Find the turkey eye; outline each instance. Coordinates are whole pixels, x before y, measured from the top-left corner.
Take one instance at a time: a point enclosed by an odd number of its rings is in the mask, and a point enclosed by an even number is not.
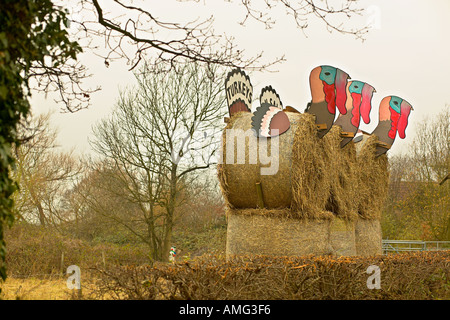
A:
[[[330,74],[330,72],[325,72],[325,75],[329,76]]]
[[[356,89],[359,87],[356,85],[353,87]]]
[[[398,105],[398,102],[396,101],[393,102],[395,103],[393,104]]]

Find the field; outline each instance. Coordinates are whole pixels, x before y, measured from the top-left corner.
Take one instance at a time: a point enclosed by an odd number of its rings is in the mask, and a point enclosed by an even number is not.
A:
[[[8,278],[5,283],[1,285],[2,291],[0,298],[6,300],[66,300],[71,298],[72,292],[66,287],[66,278],[52,279],[41,279],[32,277],[27,279]]]

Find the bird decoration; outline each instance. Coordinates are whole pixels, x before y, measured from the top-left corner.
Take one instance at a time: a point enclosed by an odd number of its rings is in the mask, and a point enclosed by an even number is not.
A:
[[[283,106],[280,97],[276,91],[271,87],[273,86],[266,86],[261,90],[260,99],[260,103],[267,103],[278,108],[283,109]]]
[[[260,107],[257,108],[253,114],[252,119],[252,127],[253,129],[259,137],[272,137],[280,135],[285,132],[290,128],[290,121],[286,114],[282,109],[282,103],[280,98],[273,87],[269,86],[262,89],[260,96]]]
[[[251,112],[251,108],[253,89],[250,79],[245,73],[245,72],[239,69],[234,69],[228,73],[225,82],[225,86],[226,96],[228,107],[230,117],[239,112]]]
[[[397,134],[403,140],[406,136],[405,131],[408,124],[408,118],[410,113],[413,108],[407,101],[397,96],[387,96],[380,101],[379,112],[379,123],[372,133],[372,135],[376,135],[379,141],[376,150],[375,157],[379,156],[391,148]]]
[[[169,260],[173,265],[176,261],[176,247],[174,246],[172,246],[169,253]]]
[[[333,124],[337,108],[341,114],[346,114],[345,104],[347,99],[346,91],[347,81],[350,77],[347,73],[337,68],[331,66],[323,65],[315,68],[311,71],[309,80],[312,100],[304,112],[316,115],[315,116],[315,123],[319,130],[318,135],[321,138],[330,130]]]
[[[409,115],[413,107],[405,100],[396,96],[387,96],[381,102],[379,108],[379,122],[374,131],[370,134],[359,129],[361,117],[366,124],[370,123],[371,102],[373,93],[377,92],[372,85],[358,80],[352,80],[348,74],[340,69],[329,65],[321,65],[312,70],[309,77],[311,96],[311,100],[304,112],[315,115],[315,123],[318,130],[318,137],[322,138],[331,128],[334,124],[342,127],[340,147],[344,147],[351,141],[358,143],[360,148],[370,135],[375,135],[379,138],[376,150],[376,156],[383,154],[391,148],[397,134],[400,138],[404,139]],[[266,86],[260,91],[260,105],[253,113],[251,125],[257,136],[268,138],[283,134],[290,128],[289,112],[299,113],[298,109],[288,106],[284,108],[279,95],[272,86]],[[251,112],[253,88],[249,77],[241,69],[234,69],[228,73],[225,82],[226,96],[230,118],[238,112]],[[340,112],[336,119],[336,108]]]
[[[361,116],[363,120],[367,125],[370,121],[371,101],[373,93],[376,92],[374,87],[361,81],[348,81],[346,89],[347,100],[345,104],[346,112],[345,114],[340,114],[334,124],[340,126],[342,129],[341,137],[343,137],[340,146],[343,147],[349,143],[355,136],[358,130]]]

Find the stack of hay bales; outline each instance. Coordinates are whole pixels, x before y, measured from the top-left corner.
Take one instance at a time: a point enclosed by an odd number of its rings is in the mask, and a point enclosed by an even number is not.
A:
[[[387,195],[389,182],[389,172],[387,155],[384,154],[376,158],[373,156],[379,139],[375,136],[368,136],[362,144],[357,146],[357,169],[359,202],[358,207],[359,218],[356,223],[355,227],[355,231],[357,250],[358,254],[363,255],[381,254],[381,248],[382,238],[380,221],[382,208]]]
[[[341,128],[335,125],[322,139],[318,138],[313,115],[287,112],[291,125],[290,129],[278,137],[279,157],[269,153],[278,166],[276,173],[267,175],[261,174],[261,169],[269,167],[274,164],[262,164],[259,157],[255,158],[261,148],[263,152],[267,151],[264,143],[260,143],[254,134],[250,134],[252,113],[242,112],[233,116],[224,131],[222,148],[222,163],[218,165],[218,174],[222,190],[227,206],[228,229],[227,234],[227,256],[254,254],[283,255],[331,254],[338,255],[370,255],[381,254],[381,230],[379,221],[381,209],[387,189],[388,177],[386,156],[374,157],[376,137],[367,139],[360,144],[358,152],[353,141],[341,149]],[[245,136],[241,146],[237,146],[237,139],[228,129],[239,129]],[[267,138],[267,149],[271,150],[273,141]],[[238,156],[242,152],[241,157],[244,163],[238,163]]]

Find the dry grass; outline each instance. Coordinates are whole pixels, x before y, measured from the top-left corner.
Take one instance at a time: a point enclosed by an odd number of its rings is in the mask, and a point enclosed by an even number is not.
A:
[[[67,282],[68,276],[54,276],[43,278],[36,277],[20,278],[8,277],[5,282],[0,283],[1,292],[0,295],[0,300],[66,300],[89,299],[93,299],[93,293],[97,292],[96,281],[88,275],[82,275],[81,291],[69,289],[67,286]],[[114,299],[109,295],[104,295],[102,299]]]
[[[67,288],[66,282],[66,278],[52,279],[47,279],[29,278],[21,279],[8,277],[6,281],[1,286],[2,292],[0,298],[4,300],[66,300],[71,299],[72,291]]]

